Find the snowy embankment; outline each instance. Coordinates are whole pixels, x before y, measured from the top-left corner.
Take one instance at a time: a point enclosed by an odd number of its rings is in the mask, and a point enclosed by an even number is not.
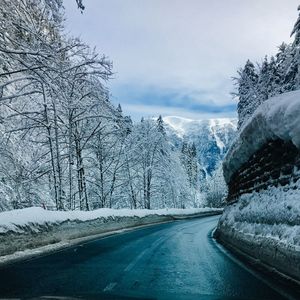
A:
[[[270,187],[269,189],[256,193],[246,194],[242,195],[236,203],[226,207],[219,221],[216,237],[227,246],[243,253],[257,260],[256,263],[261,263],[266,266],[273,268],[280,273],[288,276],[300,282],[300,190],[287,189],[287,187]]]
[[[266,143],[271,140],[280,139],[286,141],[291,141],[296,147],[300,149],[300,90],[286,93],[271,98],[259,106],[251,118],[247,120],[240,130],[236,138],[225,157],[223,164],[224,176],[227,183],[229,182],[232,175],[257,151]]]
[[[238,252],[254,259],[256,263],[272,269],[274,271],[285,275],[300,282],[300,179],[284,186],[272,184],[272,178],[268,188],[253,192],[244,194],[238,197],[237,202],[226,207],[220,219],[216,233],[216,237],[225,245]],[[300,90],[293,92],[287,93],[271,98],[260,106],[242,128],[226,157],[223,165],[225,178],[229,185],[232,177],[249,159],[255,153],[270,140],[280,139],[287,142],[291,142],[300,150]],[[299,172],[299,167],[294,166],[294,172]],[[261,168],[260,172],[265,174]]]
[[[158,210],[100,209],[88,212],[84,211],[50,211],[37,207],[8,211],[0,213],[0,263],[30,256],[66,247],[78,242],[82,241],[82,238],[88,239],[116,231],[128,228],[180,219],[221,213],[221,209],[206,208],[192,209],[162,209]],[[36,250],[26,250],[35,248],[42,247]]]

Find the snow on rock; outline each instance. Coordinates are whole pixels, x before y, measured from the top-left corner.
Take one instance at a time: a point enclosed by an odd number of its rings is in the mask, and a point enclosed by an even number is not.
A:
[[[194,143],[196,147],[198,160],[200,168],[199,169],[200,173],[205,177],[208,175],[212,175],[214,171],[219,165],[222,160],[223,162],[224,155],[227,151],[236,134],[237,124],[237,119],[233,118],[200,119],[198,120],[189,119],[176,116],[167,116],[162,118],[165,124],[167,135],[170,142],[180,151],[182,146],[183,141],[190,143]]]
[[[272,186],[265,190],[241,195],[236,203],[227,206],[224,211],[219,221],[216,233],[218,240],[226,246],[245,254],[255,259],[256,263],[271,267],[273,271],[296,280],[300,282],[300,200],[300,190],[287,186],[283,186],[276,187]],[[295,184],[300,186],[300,180]]]
[[[286,93],[271,98],[258,107],[251,118],[248,119],[241,129],[224,159],[223,167],[225,180],[229,182],[232,175],[258,150],[269,140],[281,139],[285,141],[292,141],[296,147],[300,148],[300,90]]]
[[[7,232],[14,232],[21,233],[26,230],[27,227],[34,231],[39,231],[39,225],[59,224],[68,221],[88,221],[103,218],[105,219],[119,217],[138,217],[140,218],[152,215],[164,216],[168,215],[173,216],[181,216],[202,213],[213,211],[222,211],[219,209],[206,208],[190,209],[162,209],[154,210],[138,209],[134,210],[128,209],[110,209],[106,208],[89,211],[51,211],[38,207],[32,207],[30,208],[20,209],[2,212],[0,214],[0,234],[3,234]]]
[[[235,129],[236,129],[237,123],[236,119],[232,118],[205,119],[194,120],[177,116],[165,116],[164,118],[163,116],[163,121],[168,125],[176,132],[178,136],[182,137],[186,135],[189,135],[191,132],[196,131],[207,123],[209,128],[210,128],[212,134],[216,134],[217,130],[223,127],[229,126]]]
[[[181,117],[173,116],[167,116],[163,118],[163,121],[173,128],[173,130],[179,135],[177,136],[183,137],[185,134],[190,125],[198,121]]]
[[[210,129],[216,141],[218,147],[221,151],[222,152],[224,151],[225,145],[218,135],[216,131],[217,131],[217,127],[219,127],[220,126],[218,120],[216,119],[211,119],[210,122]],[[221,119],[220,119],[221,121],[223,120]]]
[[[270,187],[266,190],[241,195],[238,202],[227,207],[224,211],[219,223],[219,227],[226,227],[245,235],[250,235],[254,237],[262,237],[274,239],[287,245],[296,245],[300,247],[300,190],[284,187]],[[300,181],[296,184],[300,185]]]

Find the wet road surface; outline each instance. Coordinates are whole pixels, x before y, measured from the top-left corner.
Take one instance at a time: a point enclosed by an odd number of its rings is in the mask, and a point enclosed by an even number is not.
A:
[[[88,242],[56,253],[0,268],[0,298],[31,298],[45,296],[58,296],[97,299],[203,299],[207,300],[218,299],[285,299],[262,280],[233,260],[220,249],[211,237],[212,230],[216,227],[218,216],[213,216],[156,225]]]

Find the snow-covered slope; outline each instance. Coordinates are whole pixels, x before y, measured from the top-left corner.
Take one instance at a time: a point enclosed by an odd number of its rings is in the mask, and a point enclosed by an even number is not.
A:
[[[171,141],[176,147],[180,148],[184,140],[195,143],[198,152],[199,162],[203,169],[203,174],[210,174],[221,161],[223,160],[224,156],[236,134],[237,120],[228,118],[197,120],[188,119],[176,116],[168,116],[163,118],[166,125],[166,130]]]
[[[271,140],[281,139],[285,141],[291,141],[294,145],[300,149],[300,90],[281,94],[271,98],[259,106],[251,117],[247,121],[240,130],[232,146],[228,152],[224,161],[224,175],[227,182],[228,182],[233,174],[258,150],[267,142]]]

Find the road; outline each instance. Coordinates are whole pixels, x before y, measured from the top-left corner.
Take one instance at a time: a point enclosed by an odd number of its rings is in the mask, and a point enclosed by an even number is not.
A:
[[[211,233],[217,224],[218,216],[213,216],[156,225],[88,242],[56,253],[0,268],[0,298],[55,296],[79,297],[95,299],[203,299],[207,300],[218,299],[284,299],[280,295],[252,273],[232,259],[219,248],[211,237]]]

